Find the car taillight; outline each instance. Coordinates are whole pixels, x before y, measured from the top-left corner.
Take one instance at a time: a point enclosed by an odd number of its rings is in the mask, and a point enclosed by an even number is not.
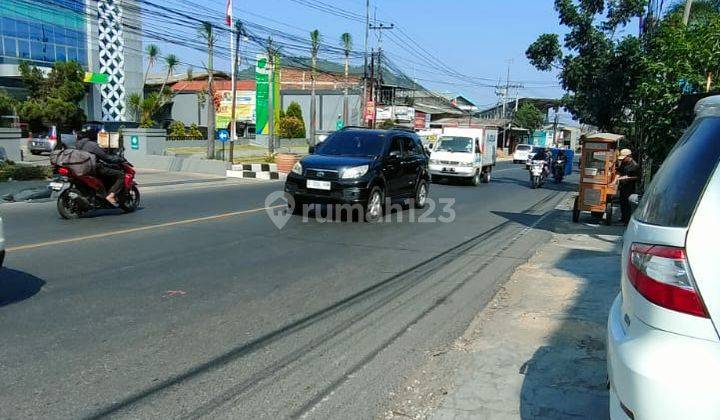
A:
[[[61,168],[58,169],[58,174],[66,176],[69,175],[69,170],[66,168],[61,167]]]
[[[628,267],[628,278],[638,292],[651,302],[659,306],[676,311],[700,317],[708,318],[709,316],[693,281],[684,248],[641,244],[636,244],[631,245]]]

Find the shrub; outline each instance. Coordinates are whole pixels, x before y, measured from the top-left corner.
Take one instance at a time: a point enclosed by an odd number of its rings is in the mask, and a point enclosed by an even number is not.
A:
[[[203,139],[204,136],[195,123],[192,123],[186,133],[187,136],[192,138],[193,139]]]
[[[169,129],[169,136],[174,137],[183,137],[187,135],[184,123],[181,121],[174,121],[170,124]]]
[[[286,113],[285,111],[285,116],[291,117],[295,117],[301,120],[302,122],[303,118],[302,113],[300,105],[296,102],[291,102],[288,107]]]
[[[305,138],[305,127],[303,121],[294,116],[287,115],[280,120],[280,124],[279,131],[280,136],[284,138]]]
[[[51,168],[44,166],[37,166],[20,164],[20,165],[9,162],[0,163],[0,181],[17,180],[24,180],[47,179],[51,174]]]
[[[277,153],[271,153],[267,152],[263,157],[264,162],[269,163],[274,163],[276,159]]]

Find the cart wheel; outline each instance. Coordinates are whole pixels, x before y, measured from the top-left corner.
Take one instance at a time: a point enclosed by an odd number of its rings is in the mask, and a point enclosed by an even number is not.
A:
[[[603,212],[591,212],[591,215],[594,219],[599,220],[597,219],[602,219],[605,213]]]
[[[572,214],[572,220],[574,223],[578,223],[579,221],[580,212],[579,207],[579,196],[575,196],[574,204]]]
[[[606,203],[605,219],[605,223],[607,226],[611,226],[613,222],[613,207],[611,202]]]

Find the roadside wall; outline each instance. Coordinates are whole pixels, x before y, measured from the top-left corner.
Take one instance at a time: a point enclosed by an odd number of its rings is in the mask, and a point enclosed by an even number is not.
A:
[[[21,161],[21,130],[18,128],[0,128],[0,156],[3,156],[7,159],[15,161]]]
[[[229,163],[221,161],[178,156],[166,156],[166,149],[169,145],[166,136],[166,130],[160,129],[139,129],[126,129],[123,133],[123,140],[125,151],[125,156],[135,167],[178,172],[186,172],[205,173],[224,176],[226,172],[230,167]],[[174,143],[182,143],[186,146],[192,141],[171,142]],[[201,146],[207,143],[201,141]]]

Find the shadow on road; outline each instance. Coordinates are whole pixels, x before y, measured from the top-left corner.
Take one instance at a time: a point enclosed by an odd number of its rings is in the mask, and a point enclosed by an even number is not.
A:
[[[0,270],[0,307],[8,305],[28,299],[38,293],[45,284],[43,280],[27,273],[7,268],[4,268]]]
[[[611,304],[619,289],[620,268],[619,261],[619,240],[610,235],[622,236],[623,226],[592,226],[559,221],[549,230],[565,235],[557,237],[573,244],[565,247],[557,246],[561,257],[549,262],[549,267],[542,267],[548,275],[578,278],[578,289],[572,296],[571,304],[562,308],[560,314],[548,314],[562,320],[547,340],[519,370],[524,377],[521,393],[520,415],[522,419],[608,418],[608,392],[606,386],[606,370],[605,335],[606,321]],[[570,220],[570,212],[565,210],[560,217]],[[511,216],[515,220],[522,223],[522,218]]]

